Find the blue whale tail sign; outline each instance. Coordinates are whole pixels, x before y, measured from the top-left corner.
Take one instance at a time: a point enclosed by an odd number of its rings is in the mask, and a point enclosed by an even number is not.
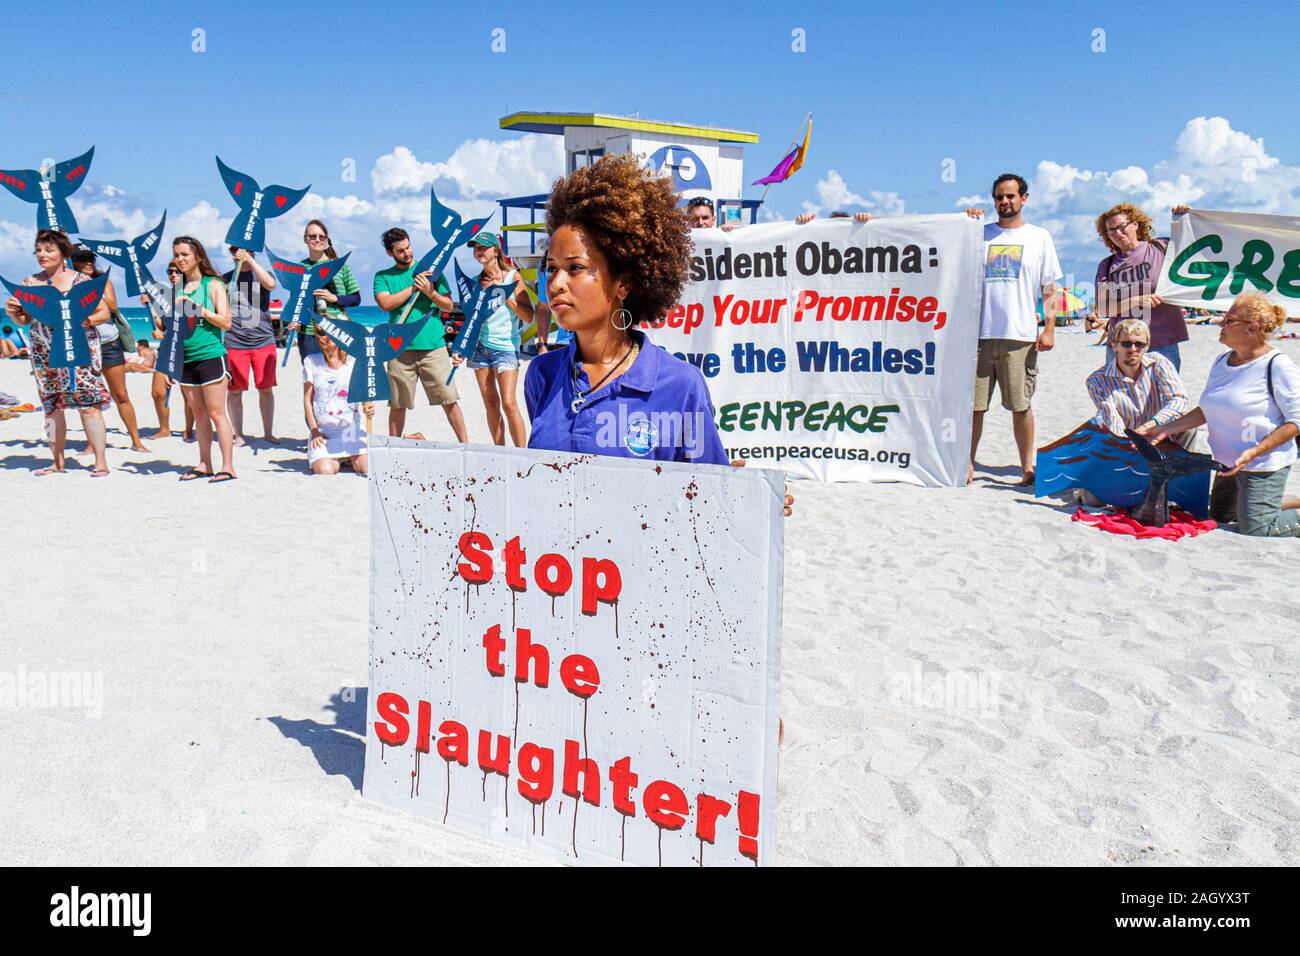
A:
[[[430,228],[434,243],[430,251],[420,259],[415,268],[415,274],[433,273],[430,281],[435,281],[442,275],[450,261],[455,248],[470,241],[490,219],[492,215],[479,219],[464,221],[459,213],[439,202],[435,190],[430,191]]]
[[[401,354],[430,321],[431,316],[427,315],[414,323],[386,323],[370,328],[354,322],[327,317],[317,319],[317,327],[339,346],[340,350],[356,359],[349,383],[350,402],[381,401],[389,399],[391,392],[385,363]]]
[[[107,274],[76,284],[65,294],[52,285],[28,286],[13,283],[1,276],[0,281],[20,303],[23,309],[36,321],[49,328],[51,337],[48,363],[51,368],[88,367],[92,365],[92,352],[83,323],[101,303],[108,278]]]
[[[351,253],[347,253],[339,258],[310,264],[284,259],[267,250],[272,266],[272,270],[279,284],[287,290],[288,296],[283,305],[280,320],[284,328],[294,324],[305,325],[314,313],[314,292],[328,284],[344,267]],[[287,337],[281,363],[282,367],[287,364],[289,354],[297,336],[296,329]]]
[[[154,257],[160,244],[166,220],[166,210],[161,220],[153,229],[130,240],[103,241],[87,239],[83,241],[94,253],[124,271],[127,296],[133,299],[138,298],[144,290],[146,281],[151,278],[146,267]]]
[[[220,158],[215,157],[224,185],[239,209],[226,235],[226,243],[256,252],[263,251],[265,244],[265,220],[283,215],[291,210],[308,192],[310,185],[299,190],[279,185],[262,188],[253,177],[227,166]]]
[[[95,152],[93,145],[88,151],[75,158],[56,163],[49,175],[42,175],[41,171],[29,169],[23,170],[0,169],[0,184],[12,194],[37,206],[37,229],[60,229],[69,234],[78,234],[79,228],[66,199],[83,184]]]

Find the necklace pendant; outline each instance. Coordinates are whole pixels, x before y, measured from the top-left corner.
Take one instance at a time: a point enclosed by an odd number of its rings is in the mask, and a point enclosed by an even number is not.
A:
[[[584,403],[583,397],[575,397],[570,404],[571,411],[576,414],[580,410]]]

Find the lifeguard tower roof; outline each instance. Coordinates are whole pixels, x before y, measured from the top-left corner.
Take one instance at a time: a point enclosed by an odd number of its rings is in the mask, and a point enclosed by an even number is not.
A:
[[[500,119],[499,128],[523,132],[564,135],[566,128],[587,127],[628,130],[674,137],[696,137],[724,143],[758,143],[759,135],[754,132],[655,120],[632,116],[598,113],[515,112]]]

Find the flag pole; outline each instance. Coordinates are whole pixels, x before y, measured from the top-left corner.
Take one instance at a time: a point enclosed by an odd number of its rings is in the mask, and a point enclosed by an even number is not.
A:
[[[799,132],[803,130],[811,118],[811,110],[806,115],[804,120],[797,129],[787,149],[787,153],[798,145],[799,138]],[[771,187],[772,183],[768,183],[765,187],[764,191],[759,201],[760,205],[765,202],[766,196]]]

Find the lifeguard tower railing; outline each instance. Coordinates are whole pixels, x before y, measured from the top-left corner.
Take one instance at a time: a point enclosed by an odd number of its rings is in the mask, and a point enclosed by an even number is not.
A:
[[[502,231],[504,238],[505,254],[509,256],[539,256],[538,237],[545,233],[545,210],[550,194],[538,194],[498,200],[501,210]],[[756,199],[723,199],[717,201],[716,215],[719,225],[731,222],[753,224],[757,222],[757,212],[763,201]],[[511,247],[511,239],[518,235],[521,240],[524,234],[529,239],[526,252],[522,247],[522,241],[518,247]],[[517,219],[513,224],[510,220],[510,210],[516,210]],[[525,209],[528,216],[528,222],[518,221]]]

